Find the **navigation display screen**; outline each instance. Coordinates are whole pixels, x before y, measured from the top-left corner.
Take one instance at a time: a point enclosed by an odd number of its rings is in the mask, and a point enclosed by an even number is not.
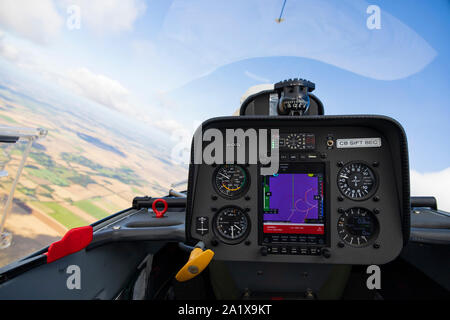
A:
[[[324,171],[321,165],[309,165],[281,164],[279,173],[272,176],[264,176],[263,179],[263,241],[267,243],[276,242],[298,242],[310,244],[325,244],[324,191]]]

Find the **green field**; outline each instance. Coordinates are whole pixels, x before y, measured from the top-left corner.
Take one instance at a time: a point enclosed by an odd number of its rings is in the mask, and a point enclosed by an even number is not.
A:
[[[25,169],[26,173],[27,173],[33,176],[44,179],[51,183],[52,184],[59,186],[66,187],[70,185],[71,184],[69,180],[65,177],[65,172],[60,170],[38,169],[30,168],[28,167]]]
[[[89,214],[94,217],[98,219],[101,219],[106,217],[113,213],[114,212],[110,213],[104,210],[93,203],[92,201],[88,200],[80,200],[82,201],[77,201],[73,203],[76,206]]]
[[[131,188],[133,193],[137,194],[138,195],[143,195],[141,196],[145,195],[141,190],[133,186]]]
[[[42,209],[46,213],[50,216],[69,229],[77,227],[84,226],[88,225],[89,223],[72,212],[59,204],[55,202],[33,202],[33,206],[34,205]]]
[[[36,193],[35,189],[28,188],[20,185],[20,186],[16,187],[18,188],[16,189],[25,195],[31,197],[35,197],[35,193]]]
[[[15,120],[8,116],[0,114],[0,118],[1,118],[11,123],[17,124],[17,122]]]

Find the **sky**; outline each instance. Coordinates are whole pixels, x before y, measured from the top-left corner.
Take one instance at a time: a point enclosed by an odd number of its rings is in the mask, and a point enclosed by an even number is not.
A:
[[[450,150],[445,141],[448,134],[450,87],[449,83],[450,31],[450,2],[445,0],[424,1],[414,0],[380,1],[346,0],[287,0],[281,23],[276,23],[284,0],[211,1],[151,0],[0,0],[0,70],[12,77],[20,75],[34,83],[51,86],[58,90],[90,101],[100,109],[107,108],[132,122],[137,120],[152,130],[157,137],[166,136],[168,145],[175,144],[179,137],[186,136],[202,121],[215,116],[230,115],[238,108],[241,95],[251,86],[262,83],[273,83],[291,77],[306,78],[316,83],[316,94],[324,103],[326,114],[381,114],[390,116],[402,123],[408,135],[413,195],[433,192],[450,211],[450,200],[446,200],[450,186]],[[374,4],[380,9],[379,28],[372,29],[366,24],[374,12],[367,9]]]

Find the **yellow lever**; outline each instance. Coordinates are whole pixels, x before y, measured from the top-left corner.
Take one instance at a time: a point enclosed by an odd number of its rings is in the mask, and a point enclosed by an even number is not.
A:
[[[208,266],[214,255],[213,251],[209,249],[203,251],[203,248],[195,247],[191,252],[188,262],[183,266],[177,274],[175,278],[180,282],[184,282],[189,280],[193,278],[199,274]]]

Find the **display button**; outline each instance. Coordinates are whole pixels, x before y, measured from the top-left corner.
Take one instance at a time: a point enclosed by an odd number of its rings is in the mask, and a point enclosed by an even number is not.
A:
[[[294,161],[298,160],[298,158],[297,154],[290,154],[289,156],[289,160]]]
[[[287,248],[286,247],[282,247],[280,251],[282,254],[287,254],[288,252]]]
[[[307,248],[300,248],[300,254],[303,255],[309,255],[309,249]]]
[[[291,249],[290,247],[290,253],[293,255],[295,255],[299,253],[298,249],[296,247],[292,247]]]
[[[317,243],[317,238],[313,237],[308,237],[308,243]]]
[[[298,242],[298,238],[297,235],[290,235],[289,237],[289,241],[292,242]]]
[[[299,236],[298,238],[298,242],[302,243],[306,243],[306,237],[302,236]]]

